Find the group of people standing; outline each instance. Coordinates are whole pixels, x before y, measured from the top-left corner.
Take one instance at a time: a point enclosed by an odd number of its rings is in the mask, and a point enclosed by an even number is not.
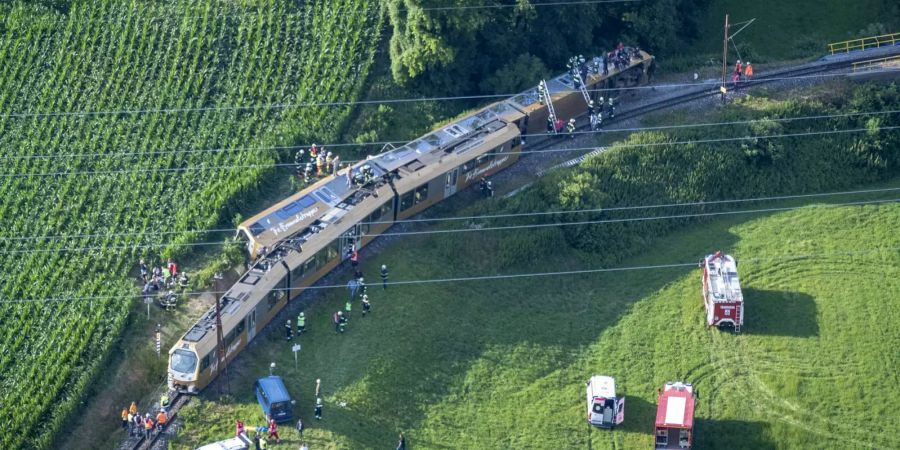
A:
[[[740,81],[744,81],[753,77],[753,65],[749,62],[743,64],[741,60],[737,60],[733,70],[731,79],[734,86]]]
[[[142,295],[145,299],[152,297],[155,293],[167,290],[166,294],[160,298],[160,304],[168,309],[175,306],[177,296],[175,293],[176,285],[183,289],[188,287],[189,281],[187,274],[178,270],[178,266],[171,257],[165,266],[154,266],[151,270],[147,265],[144,258],[139,259],[140,279],[143,284]]]
[[[129,408],[123,408],[121,414],[122,424],[122,428],[128,432],[130,436],[139,437],[143,435],[146,439],[150,439],[154,431],[161,431],[168,422],[167,404],[162,404],[158,413],[154,416],[149,412],[142,415],[138,412],[138,408],[136,402],[132,402]]]
[[[307,151],[303,149],[298,150],[295,155],[295,171],[298,177],[302,177],[305,183],[310,184],[316,176],[316,178],[336,174],[339,170],[341,166],[341,161],[339,156],[331,152],[326,150],[324,146],[320,149],[316,144],[312,144],[308,151],[309,159],[304,165],[304,161]]]

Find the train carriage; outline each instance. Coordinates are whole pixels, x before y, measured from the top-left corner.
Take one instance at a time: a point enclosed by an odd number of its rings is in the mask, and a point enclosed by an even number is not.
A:
[[[238,227],[238,237],[245,240],[253,265],[221,298],[221,317],[226,366],[289,301],[347,259],[352,250],[360,249],[399,220],[403,220],[509,166],[519,159],[523,144],[522,133],[537,123],[541,133],[547,116],[546,107],[533,100],[525,100],[528,91],[515,98],[495,103],[405,145],[366,159],[321,180],[247,220]],[[216,313],[214,307],[201,317],[169,351],[169,388],[195,394],[209,384],[222,370],[217,351]],[[567,116],[582,115],[586,110],[580,91],[568,89],[561,81],[552,95]],[[645,66],[653,60],[641,51],[622,72]],[[588,77],[592,86],[622,73],[616,72],[607,77]]]

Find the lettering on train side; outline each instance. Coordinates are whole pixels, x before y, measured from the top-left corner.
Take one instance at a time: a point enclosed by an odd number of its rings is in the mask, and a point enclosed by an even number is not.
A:
[[[493,169],[498,167],[503,164],[508,160],[509,156],[506,156],[500,159],[496,159],[489,164],[485,167],[473,170],[465,174],[464,181],[467,183],[473,179]]]

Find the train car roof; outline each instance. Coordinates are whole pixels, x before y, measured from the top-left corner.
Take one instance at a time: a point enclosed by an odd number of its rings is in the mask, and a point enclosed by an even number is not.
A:
[[[360,161],[349,168],[338,172],[337,176],[331,176],[318,182],[312,186],[267,209],[241,224],[242,228],[247,229],[260,244],[266,246],[272,246],[286,237],[295,234],[313,223],[328,210],[342,202],[359,189],[355,184],[352,188],[346,183],[346,170],[351,170],[355,175],[362,167],[367,165],[367,161]],[[382,176],[385,172],[375,165],[369,165],[376,177]]]

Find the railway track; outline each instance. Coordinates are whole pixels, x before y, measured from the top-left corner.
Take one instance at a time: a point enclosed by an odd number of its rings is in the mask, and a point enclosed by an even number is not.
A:
[[[176,393],[170,403],[167,424],[159,431],[153,431],[148,439],[144,430],[141,430],[140,434],[135,436],[129,435],[118,448],[120,450],[148,450],[156,448],[166,449],[167,438],[173,435],[172,428],[179,410],[190,400],[190,396],[185,394]]]
[[[871,59],[873,55],[862,51],[861,54],[828,61],[822,60],[774,71],[759,74],[751,80],[743,81],[738,84],[738,91],[764,84],[802,76],[824,73],[839,69],[852,67],[853,63]],[[613,119],[607,119],[604,123],[616,123],[648,114],[660,110],[677,106],[708,97],[721,95],[718,85],[706,85],[688,89],[684,92],[630,109],[620,111]],[[143,432],[138,436],[130,436],[117,448],[121,450],[146,450],[167,448],[167,440],[174,435],[174,429],[178,412],[190,399],[190,395],[176,393],[171,401],[168,422],[161,430],[153,432],[148,439]],[[588,157],[605,151],[607,147],[599,147],[583,152],[574,158],[537,172],[538,177],[557,168],[574,166]],[[559,143],[559,139],[553,139],[553,134],[544,136],[534,136],[529,139],[528,151],[543,150]],[[588,130],[590,125],[586,113],[576,117],[578,131]],[[886,53],[894,55],[900,54],[900,44]]]

